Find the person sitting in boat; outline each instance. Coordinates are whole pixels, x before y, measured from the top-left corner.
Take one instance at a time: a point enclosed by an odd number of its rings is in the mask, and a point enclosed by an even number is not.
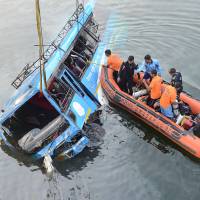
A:
[[[153,107],[156,102],[161,96],[161,89],[162,81],[163,81],[161,77],[159,76],[158,75],[156,70],[154,70],[156,69],[152,70],[150,75],[151,75],[152,80],[149,86],[145,81],[144,83],[147,90],[150,94],[150,95],[147,100],[147,105],[150,105],[148,106]]]
[[[176,100],[177,94],[176,90],[173,86],[165,84],[162,84],[161,91],[160,105],[160,109],[161,113],[170,119],[174,120],[174,115],[172,105]]]
[[[177,72],[175,68],[171,68],[169,71],[169,73],[171,77],[171,85],[175,87],[177,91],[178,96],[182,91],[183,89],[182,82],[182,76],[180,72]]]
[[[111,50],[109,49],[108,48],[105,52],[105,54],[107,58],[107,67],[112,69],[114,70],[113,75],[115,79],[116,81],[118,77],[118,73],[123,62],[123,60],[116,54],[112,54]]]
[[[139,66],[139,70],[137,71],[144,71],[143,83],[145,84],[146,83],[147,85],[147,80],[150,80],[151,79],[151,75],[150,74],[152,70],[156,70],[158,75],[161,76],[161,69],[162,69],[160,65],[158,60],[156,59],[152,59],[150,55],[146,55],[144,58],[144,63],[143,61],[142,65]]]
[[[190,122],[192,122],[192,128],[188,129],[190,130],[186,129],[190,132],[191,132],[198,137],[200,137],[200,113],[199,114],[198,113],[194,119],[193,121],[192,118],[189,118]]]
[[[134,56],[129,56],[127,61],[122,64],[120,69],[119,71],[118,82],[121,89],[125,92],[131,95],[133,94],[133,90],[134,82],[133,78],[134,76],[134,71],[137,70],[138,66],[138,65],[135,64],[134,60]]]
[[[198,136],[199,138],[200,136],[200,112],[195,118],[193,124],[194,122],[194,125],[192,129],[191,130],[193,131],[194,135]]]

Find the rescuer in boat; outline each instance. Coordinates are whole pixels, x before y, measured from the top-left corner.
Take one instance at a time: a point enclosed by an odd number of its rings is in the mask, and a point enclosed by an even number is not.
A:
[[[121,67],[119,71],[118,81],[119,85],[122,90],[123,91],[131,95],[133,94],[133,87],[135,84],[133,80],[135,70],[139,69],[138,68],[138,64],[137,66],[134,61],[134,56],[129,56],[127,61],[122,64]],[[139,77],[139,74],[138,75]]]
[[[182,91],[183,89],[182,82],[182,76],[180,72],[177,72],[175,68],[171,68],[169,71],[169,73],[171,77],[171,85],[175,87],[177,91],[178,96]]]
[[[174,115],[172,105],[176,100],[177,94],[176,89],[174,87],[170,85],[162,84],[161,92],[160,105],[160,109],[162,114],[169,118],[169,119],[174,120]]]
[[[155,69],[153,71],[152,69],[150,76],[151,74],[151,78],[152,80],[149,86],[145,81],[144,84],[147,90],[150,94],[150,95],[147,100],[147,105],[150,105],[148,106],[153,107],[156,102],[161,96],[161,89],[162,81],[163,81],[161,77],[160,77]]]
[[[195,135],[199,137],[200,137],[200,113],[199,113],[194,120],[193,124],[194,124],[192,128],[191,127],[190,131],[193,131],[194,135]]]
[[[151,78],[151,74],[150,74],[152,70],[156,70],[158,75],[161,76],[161,67],[158,60],[156,59],[152,59],[150,55],[146,55],[144,58],[144,62],[142,64],[139,68],[139,71],[144,71],[143,83],[145,84],[146,83],[147,85],[147,80],[150,80]]]
[[[105,52],[105,54],[107,58],[107,67],[112,69],[114,70],[113,75],[115,79],[116,81],[118,77],[118,73],[123,62],[123,61],[118,55],[114,54],[113,55],[110,49],[107,49]]]

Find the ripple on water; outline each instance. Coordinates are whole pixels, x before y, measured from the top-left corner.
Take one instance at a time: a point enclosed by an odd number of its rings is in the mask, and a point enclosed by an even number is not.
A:
[[[69,199],[73,200],[82,199],[106,200],[115,199],[133,200],[154,199],[169,200],[173,199],[192,200],[199,199],[200,192],[200,176],[199,163],[194,162],[188,157],[183,154],[181,150],[177,150],[169,141],[164,139],[140,122],[114,108],[106,109],[107,115],[104,125],[106,132],[103,143],[99,148],[87,150],[74,159],[62,163],[55,163],[56,173],[51,180],[34,166],[24,165],[20,158],[14,158],[5,152],[0,151],[0,192],[0,199],[14,199],[18,200],[35,199]],[[132,53],[139,64],[142,60],[145,54],[149,53],[158,59],[166,71],[170,66],[174,66],[183,73],[184,81],[193,86],[199,87],[200,83],[199,74],[200,30],[200,19],[199,15],[200,5],[198,0],[176,0],[170,1],[162,0],[101,0],[96,5],[113,14],[108,28],[112,33],[109,47],[125,59]],[[21,63],[26,63],[38,55],[36,49],[32,48],[36,40],[33,3],[23,0],[13,1],[12,6],[5,0],[1,0],[0,38],[1,48],[0,61],[1,59],[0,105],[8,97],[12,90],[9,84],[16,75],[14,71],[21,69]],[[48,42],[52,40],[63,25],[63,21],[71,14],[75,6],[74,1],[58,0],[60,1],[48,0],[48,6],[43,0],[42,8],[45,38]],[[95,13],[100,16],[100,21],[106,26],[103,13]],[[200,91],[193,90],[195,95]],[[105,29],[101,25],[101,30]]]

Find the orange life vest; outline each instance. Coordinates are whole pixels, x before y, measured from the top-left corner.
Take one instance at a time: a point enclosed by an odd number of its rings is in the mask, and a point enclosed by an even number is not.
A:
[[[114,70],[117,71],[119,71],[121,66],[123,62],[123,61],[119,56],[115,54],[112,54],[108,57],[107,62],[108,66]]]
[[[161,77],[157,75],[158,76],[155,76],[152,80],[150,84],[150,90],[151,88],[150,95],[151,99],[159,99],[161,96],[161,89],[162,79]]]
[[[176,99],[177,93],[176,94],[176,90],[173,86],[169,85],[163,84],[162,85],[164,91],[162,93],[160,100],[160,106],[165,109],[169,107]]]

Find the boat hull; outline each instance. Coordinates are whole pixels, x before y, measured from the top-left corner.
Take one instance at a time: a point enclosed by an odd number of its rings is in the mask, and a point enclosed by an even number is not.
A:
[[[146,104],[139,100],[137,100],[131,96],[123,92],[116,83],[113,77],[113,70],[106,68],[102,68],[101,77],[101,84],[104,92],[109,102],[127,111],[134,116],[138,118],[148,125],[162,134],[168,138],[182,148],[194,156],[200,159],[200,139],[191,133],[186,133],[183,128],[153,109],[147,106]]]

